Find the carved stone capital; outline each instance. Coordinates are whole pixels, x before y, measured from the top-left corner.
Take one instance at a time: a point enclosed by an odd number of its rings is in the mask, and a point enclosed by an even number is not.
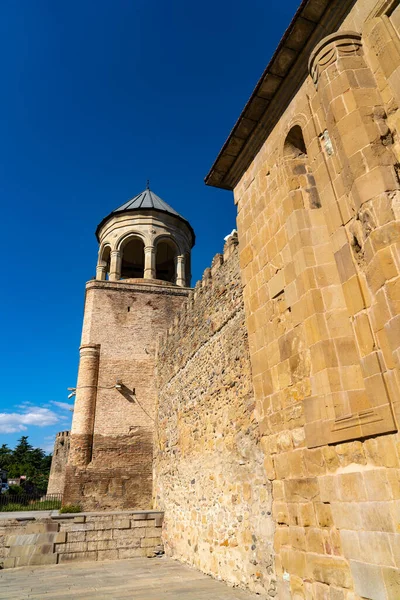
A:
[[[361,35],[355,32],[349,31],[339,31],[326,37],[319,42],[311,54],[308,65],[310,75],[317,87],[321,73],[340,58],[354,55],[358,56],[362,54],[362,48]]]

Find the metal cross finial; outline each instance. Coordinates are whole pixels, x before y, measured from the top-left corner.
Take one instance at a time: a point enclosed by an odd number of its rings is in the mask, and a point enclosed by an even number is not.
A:
[[[147,179],[146,188],[146,189],[150,190],[150,184],[149,179]]]

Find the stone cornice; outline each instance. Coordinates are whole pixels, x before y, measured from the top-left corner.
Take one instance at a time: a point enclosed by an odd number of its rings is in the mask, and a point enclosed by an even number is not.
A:
[[[307,76],[309,56],[319,42],[338,28],[356,0],[303,0],[298,10],[267,67],[205,180],[207,185],[232,190],[247,169],[281,116]]]
[[[119,291],[146,293],[152,292],[151,293],[164,295],[185,296],[187,297],[192,288],[184,288],[166,284],[165,282],[152,284],[148,283],[126,283],[123,281],[105,281],[92,279],[86,283],[86,291],[94,289],[104,289],[108,291]]]

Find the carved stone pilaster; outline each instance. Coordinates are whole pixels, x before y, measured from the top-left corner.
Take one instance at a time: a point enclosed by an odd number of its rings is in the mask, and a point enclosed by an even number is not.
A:
[[[352,56],[361,56],[363,53],[361,35],[355,32],[347,31],[340,31],[326,37],[318,43],[314,50],[311,54],[308,65],[310,75],[316,87],[318,87],[318,82],[322,73],[331,65],[341,58]]]

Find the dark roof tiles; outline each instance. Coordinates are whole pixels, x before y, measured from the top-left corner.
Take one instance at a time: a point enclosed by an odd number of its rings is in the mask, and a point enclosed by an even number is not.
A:
[[[195,239],[195,235],[193,229],[188,221],[177,212],[169,205],[147,187],[146,189],[114,210],[101,221],[96,230],[96,236],[98,240],[101,227],[111,218],[119,213],[144,210],[153,210],[171,215],[180,220],[188,227],[192,237],[192,245],[194,245]]]
[[[130,210],[153,209],[174,215],[183,219],[183,217],[153,192],[149,189],[145,189],[145,190],[116,209],[110,214]]]

